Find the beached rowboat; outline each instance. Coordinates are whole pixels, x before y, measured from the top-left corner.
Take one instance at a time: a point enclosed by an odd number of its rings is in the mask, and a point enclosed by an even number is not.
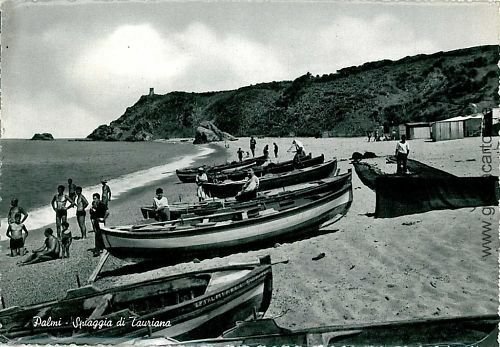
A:
[[[266,319],[239,323],[237,326],[224,333],[221,338],[178,342],[168,339],[144,339],[133,341],[129,341],[129,345],[136,346],[164,345],[203,346],[219,347],[224,346],[429,346],[473,346],[490,347],[497,346],[499,316],[495,315],[478,316],[424,319],[376,323],[330,326],[300,330],[291,330],[279,327],[273,319]]]
[[[261,263],[229,266],[171,276],[100,290],[93,286],[87,286],[69,291],[64,299],[25,307],[11,307],[0,311],[1,335],[19,343],[82,343],[89,344],[122,342],[135,337],[150,336],[169,336],[184,339],[216,337],[239,321],[264,313],[269,306],[272,294],[272,270],[269,257],[265,257]],[[103,324],[98,330],[86,325]],[[52,326],[40,326],[48,321],[52,322]]]
[[[292,185],[321,179],[329,176],[337,170],[337,160],[334,159],[321,164],[314,165],[309,167],[279,174],[271,174],[262,176],[259,180],[259,190],[266,190],[288,186]],[[203,188],[208,196],[221,198],[234,197],[241,190],[245,182],[246,181],[236,181],[228,180],[221,183],[207,183],[203,184]]]
[[[105,248],[113,255],[120,258],[157,258],[161,261],[176,260],[195,255],[204,258],[250,248],[262,248],[279,240],[292,238],[317,232],[319,228],[333,223],[342,217],[349,210],[352,200],[351,172],[341,177],[343,184],[330,191],[291,199],[259,204],[255,207],[236,211],[222,212],[207,216],[199,216],[178,220],[131,226],[101,227]]]
[[[236,161],[229,163],[211,166],[204,165],[205,173],[220,172],[229,172],[233,169],[239,168],[243,166],[248,167],[255,165],[260,165],[264,163],[267,157],[264,156],[260,156],[240,161],[242,162],[236,162]],[[185,183],[194,183],[199,168],[186,168],[176,170],[176,174],[181,181]]]
[[[246,209],[256,207],[260,204],[266,204],[277,201],[294,199],[303,196],[312,195],[328,191],[334,190],[343,185],[348,173],[343,175],[335,176],[319,180],[286,187],[286,191],[281,188],[259,192],[256,198],[249,201],[240,202],[233,198],[207,200],[209,201],[194,203],[174,203],[169,206],[170,214],[172,220],[183,218],[188,218],[198,216],[204,216],[220,212],[225,212]],[[154,218],[155,214],[153,206],[141,207],[141,213],[145,219]]]

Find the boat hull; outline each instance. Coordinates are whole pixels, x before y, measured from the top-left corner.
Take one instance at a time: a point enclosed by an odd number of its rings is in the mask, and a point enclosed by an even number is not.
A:
[[[137,259],[158,258],[168,262],[172,259],[182,259],[192,256],[198,256],[204,258],[228,254],[243,250],[267,247],[275,242],[296,238],[300,235],[313,233],[330,220],[339,218],[347,213],[352,201],[352,192],[351,177],[349,173],[348,180],[341,188],[325,197],[313,201],[305,205],[282,211],[273,215],[261,216],[256,221],[251,218],[228,225],[208,227],[186,231],[171,232],[167,231],[142,231],[138,232],[109,228],[103,228],[102,232],[105,246],[111,254],[117,257],[127,259]]]
[[[328,162],[303,169],[296,170],[281,174],[263,176],[259,181],[259,189],[260,191],[273,189],[303,183],[328,177],[337,170],[337,160],[333,160]],[[238,192],[240,192],[244,184],[244,181],[228,181],[230,182],[218,183],[206,183],[202,185],[207,195],[212,197],[225,198],[236,196]]]

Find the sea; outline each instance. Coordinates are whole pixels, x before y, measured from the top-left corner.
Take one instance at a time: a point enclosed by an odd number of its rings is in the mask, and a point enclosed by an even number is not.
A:
[[[30,214],[25,223],[29,231],[54,223],[55,218],[50,203],[59,185],[65,185],[67,194],[68,177],[72,179],[74,184],[82,187],[84,196],[90,201],[94,192],[101,193],[101,178],[107,179],[112,191],[112,200],[118,200],[125,197],[128,192],[174,175],[176,169],[192,165],[196,160],[213,152],[213,148],[201,147],[186,143],[144,142],[95,142],[60,139],[53,141],[35,141],[20,139],[1,139],[0,144],[0,221],[2,226],[0,230],[0,240],[5,239],[6,221],[11,199],[15,197],[19,199],[19,204]],[[75,209],[69,209],[68,217],[75,215]]]

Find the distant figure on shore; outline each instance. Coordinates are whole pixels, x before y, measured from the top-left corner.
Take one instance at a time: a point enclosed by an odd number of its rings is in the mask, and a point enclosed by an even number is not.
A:
[[[156,191],[156,195],[153,199],[153,206],[155,213],[155,219],[158,221],[166,221],[170,220],[170,215],[169,204],[168,199],[162,194],[164,193],[162,188],[157,188]]]
[[[57,189],[58,193],[54,196],[51,202],[51,205],[56,214],[56,218],[57,238],[60,239],[61,237],[61,223],[67,221],[67,209],[76,206],[74,202],[69,196],[64,194],[65,187],[63,185],[59,185]],[[65,206],[68,202],[70,203],[69,207]]]
[[[101,222],[105,224],[106,219],[109,215],[108,208],[104,202],[100,200],[100,196],[98,193],[94,193],[93,196],[92,206],[90,210],[90,216],[93,229],[95,233],[95,241],[94,258],[100,255],[104,249],[104,243],[102,239],[102,235],[101,230],[99,224]]]
[[[250,148],[252,155],[252,157],[255,157],[256,141],[254,137],[252,136],[250,140]]]
[[[17,212],[14,217],[14,223],[10,223],[7,229],[6,235],[10,240],[11,257],[14,257],[16,255],[24,255],[24,249],[25,241],[28,235],[28,231],[23,223],[21,223],[21,213]]]
[[[246,151],[245,156],[245,158],[249,158],[250,156],[250,152],[248,151]]]
[[[111,190],[109,186],[107,184],[107,180],[105,179],[101,179],[102,187],[102,202],[108,207],[109,202],[111,199]]]
[[[18,205],[18,199],[14,197],[11,201],[11,206],[8,213],[8,217],[7,218],[8,224],[11,224],[15,222],[15,215],[19,212],[22,216],[21,223],[24,223],[28,217],[28,213],[23,208]]]
[[[244,151],[241,148],[240,146],[237,152],[238,158],[240,163],[241,161],[242,163]]]
[[[396,131],[394,130],[392,130],[391,137],[392,140],[396,140]]]
[[[380,141],[380,137],[378,129],[377,131],[376,129],[375,134],[374,141],[378,141],[376,142]]]
[[[269,156],[269,145],[266,144],[263,150],[263,154],[265,158],[268,158]]]
[[[368,142],[370,142],[372,136],[372,132],[371,131],[367,131],[367,134]]]
[[[73,182],[71,178],[68,178],[68,196],[73,200],[75,200],[76,194],[76,186]]]
[[[252,168],[247,171],[247,175],[248,179],[243,186],[242,189],[235,197],[237,201],[246,201],[257,198],[257,193],[259,186],[259,180],[257,176],[256,177]]]
[[[206,194],[203,188],[203,183],[204,183],[208,182],[208,178],[205,172],[204,168],[200,167],[198,170],[198,173],[195,179],[195,181],[197,185],[197,196],[199,200],[199,202],[204,201],[206,198]]]
[[[69,250],[70,246],[72,242],[72,234],[70,230],[69,229],[69,225],[66,221],[62,223],[62,228],[61,245],[62,251],[61,258],[69,258],[70,255]]]
[[[44,232],[45,237],[44,244],[41,248],[31,251],[33,252],[28,258],[16,264],[20,266],[32,264],[51,260],[58,259],[60,252],[60,242],[57,238],[53,236],[53,230],[50,228],[46,228]]]
[[[278,153],[279,149],[277,144],[274,142],[273,143],[274,151],[274,155],[276,159],[278,157]]]
[[[85,222],[86,216],[86,212],[85,210],[89,204],[87,199],[82,194],[82,187],[78,186],[77,188],[76,186],[76,201],[75,199],[76,207],[76,216],[77,220],[81,233],[81,237],[82,239],[86,239],[86,227]]]
[[[301,165],[301,159],[306,156],[305,149],[305,148],[301,141],[293,139],[291,147],[286,151],[288,152],[293,151],[291,152],[295,152],[294,158],[293,159],[294,167],[300,167]]]
[[[406,137],[405,135],[401,135],[401,140],[397,143],[395,152],[397,163],[397,174],[406,174],[407,172],[407,160],[410,150],[408,142],[406,142]]]

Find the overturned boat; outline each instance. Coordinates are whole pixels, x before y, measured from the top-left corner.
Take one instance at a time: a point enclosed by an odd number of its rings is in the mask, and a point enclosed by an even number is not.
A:
[[[312,194],[259,203],[251,207],[232,211],[220,212],[205,216],[197,216],[169,221],[138,225],[108,227],[103,225],[101,227],[105,248],[115,257],[128,259],[141,259],[156,258],[160,261],[175,260],[193,256],[204,258],[245,250],[266,247],[280,240],[293,239],[301,235],[313,235],[321,228],[335,222],[346,214],[352,203],[351,171],[346,174],[341,175],[332,183],[324,183],[328,189]]]
[[[249,264],[229,266],[159,278],[141,282],[101,290],[91,285],[68,291],[66,297],[57,301],[52,301],[24,307],[11,307],[0,311],[0,334],[13,343],[32,344],[37,343],[48,344],[105,344],[118,343],[138,337],[151,336],[169,336],[181,339],[216,337],[239,321],[262,315],[269,306],[272,294],[272,270],[269,257],[264,257],[259,264]]]

